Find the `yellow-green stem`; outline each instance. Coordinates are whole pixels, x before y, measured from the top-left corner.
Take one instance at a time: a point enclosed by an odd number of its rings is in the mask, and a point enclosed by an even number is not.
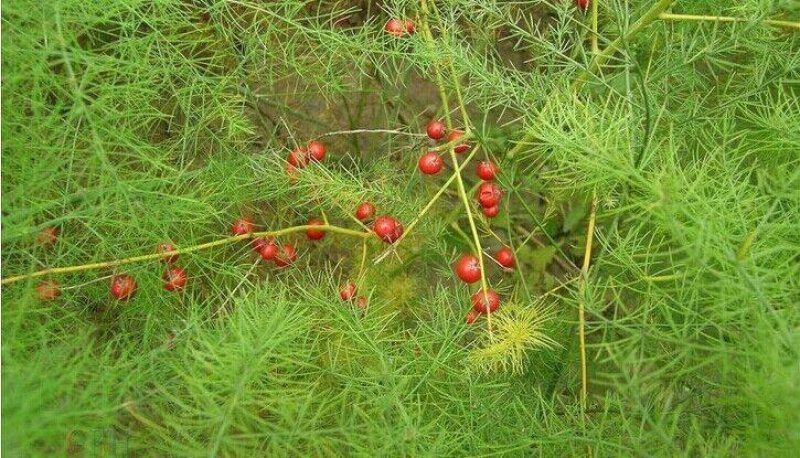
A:
[[[300,225],[273,231],[254,232],[237,236],[233,236],[197,245],[174,250],[171,254],[185,254],[235,242],[260,237],[277,237],[310,229],[363,238],[369,237],[373,233],[353,230],[331,225]],[[21,275],[13,276],[2,279],[1,284],[6,285],[30,278],[34,278],[48,275],[63,274],[107,268],[112,268],[124,265],[160,259],[164,257],[164,253],[154,253],[150,254],[131,257],[116,260],[65,267],[49,268]]]
[[[731,23],[754,22],[745,18],[723,16],[701,15],[678,14],[668,13],[662,13],[658,15],[659,20],[670,21],[701,21],[718,22]],[[787,28],[800,30],[800,22],[783,21],[779,20],[766,19],[756,22],[766,25],[783,28]]]
[[[587,231],[587,239],[585,247],[584,256],[581,272],[581,282],[579,288],[579,339],[580,353],[581,375],[581,406],[584,411],[587,407],[588,391],[588,384],[587,363],[585,337],[585,299],[584,301],[585,285],[587,280],[591,257],[595,224],[597,207],[597,198],[595,193],[592,198],[591,211]]]
[[[462,164],[456,167],[453,173],[426,205],[418,214],[416,218],[410,223],[401,236],[392,246],[392,248],[396,248],[412,231],[422,218],[433,206],[452,184],[463,169],[477,152],[479,148],[479,145],[476,146],[470,154]],[[376,264],[383,260],[391,252],[391,248],[376,258],[374,262]]]
[[[592,9],[591,11],[592,19],[591,49],[593,54],[597,54],[599,52],[598,37],[599,30],[598,23],[598,16],[599,4],[600,0],[594,0],[591,5]]]
[[[481,290],[484,296],[484,300],[487,305],[487,325],[491,336],[492,329],[491,318],[491,311],[488,305],[488,284],[485,273],[485,266],[480,238],[475,224],[469,199],[466,193],[464,184],[461,176],[459,162],[454,148],[450,148],[450,154],[452,162],[456,168],[456,173],[454,173],[459,194],[463,202],[472,234],[474,243],[477,253],[481,275]],[[445,110],[447,123],[449,130],[453,128],[448,105],[444,82],[442,77],[441,70],[438,66],[434,66],[438,90]],[[462,114],[464,123],[468,125],[469,121],[466,111],[460,89],[460,84],[451,64],[451,74]],[[429,13],[426,0],[422,0],[421,4],[426,17],[423,23],[423,28],[429,44],[433,47],[433,37],[427,19]]]

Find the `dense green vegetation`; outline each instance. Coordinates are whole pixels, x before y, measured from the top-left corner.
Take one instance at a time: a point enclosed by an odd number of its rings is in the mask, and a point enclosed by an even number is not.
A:
[[[2,285],[2,452],[10,456],[788,456],[800,448],[800,27],[800,4],[792,0],[607,0],[597,8],[598,51],[592,51],[593,7],[583,13],[572,1],[430,0],[417,1],[183,0],[6,0],[2,10],[2,276],[150,254],[165,239],[183,248],[226,238],[235,219],[247,215],[263,230],[287,229],[324,214],[331,224],[360,231],[352,211],[366,199],[409,227],[455,170],[447,154],[445,170],[431,178],[416,171],[428,120],[448,118],[448,127],[467,127],[477,152],[462,173],[470,213],[455,179],[392,252],[383,241],[332,233],[313,244],[300,232],[282,236],[299,249],[299,260],[286,270],[260,261],[244,240],[181,254],[179,264],[189,272],[188,288],[179,294],[162,289],[163,263],[154,260],[43,277],[60,282],[63,294],[52,302],[37,298],[38,277]],[[465,286],[451,271],[457,256],[475,249],[472,224],[487,255],[506,244],[515,250],[518,268],[505,273],[486,256],[486,278],[503,303],[489,322],[464,323],[476,285]],[[474,200],[474,162],[490,157],[500,164],[503,199],[498,217],[486,219]],[[325,161],[287,175],[285,159],[291,148],[321,138],[329,150]],[[136,277],[139,291],[130,301],[114,301],[109,294],[109,276],[124,271]],[[351,278],[369,301],[366,310],[339,299],[339,287]],[[394,37],[383,30],[388,18],[414,19],[417,33]],[[48,248],[36,243],[41,229],[58,227],[58,241]],[[662,13],[738,17],[737,23],[689,16],[658,16]],[[581,383],[581,349],[586,351],[586,384]]]

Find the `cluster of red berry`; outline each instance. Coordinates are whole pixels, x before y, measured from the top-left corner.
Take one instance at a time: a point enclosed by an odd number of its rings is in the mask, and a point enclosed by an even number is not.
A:
[[[298,147],[290,152],[287,158],[286,170],[289,177],[294,177],[296,170],[304,167],[310,162],[319,162],[323,160],[326,154],[326,149],[324,144],[318,140],[310,141],[305,148]]]
[[[389,244],[394,244],[403,236],[405,229],[402,223],[392,216],[384,214],[376,217],[376,206],[370,202],[362,202],[355,210],[354,216],[364,224],[371,224],[371,230],[376,237]],[[493,181],[499,172],[498,166],[491,159],[477,163],[476,175],[483,180],[478,189],[478,201],[484,209],[484,213],[491,217],[496,215],[502,192]],[[273,237],[255,237],[250,239],[250,247],[265,261],[271,261],[279,268],[285,268],[297,260],[298,254],[294,245],[290,243],[279,244]],[[168,266],[162,277],[166,291],[179,291],[185,289],[188,279],[187,271],[176,265],[179,255],[174,245],[164,241],[156,247],[156,255]],[[325,144],[314,139],[303,148],[298,148],[290,152],[287,158],[287,170],[290,174],[312,162],[321,162],[326,156]],[[427,125],[427,136],[438,142],[445,138],[456,154],[462,154],[472,149],[468,142],[459,143],[459,138],[465,134],[459,130],[453,130],[448,134],[444,124],[436,119]],[[472,295],[472,309],[467,317],[469,323],[474,322],[480,314],[488,314],[498,309],[500,302],[499,294],[491,289],[482,289]],[[474,254],[463,254],[455,264],[454,269],[457,276],[466,283],[471,284],[481,280],[481,263]],[[126,273],[117,273],[111,277],[110,292],[113,297],[122,301],[130,299],[136,294],[137,284],[134,277]],[[436,152],[429,152],[420,157],[419,168],[422,173],[433,175],[440,171],[444,161]],[[367,297],[357,294],[357,285],[349,280],[340,291],[340,298],[346,302],[354,301],[362,310],[367,308]],[[307,221],[305,231],[306,235],[312,242],[325,238],[327,221],[315,217]],[[53,300],[60,296],[60,285],[52,280],[46,280],[37,285],[37,293],[42,300]],[[235,237],[253,236],[255,225],[249,218],[242,217],[232,223],[231,232]],[[505,269],[514,269],[514,256],[511,248],[503,247],[495,253],[494,260]],[[46,228],[40,234],[38,240],[41,245],[48,246],[55,244],[59,234],[57,228]]]
[[[502,195],[502,189],[493,181],[499,172],[499,168],[495,162],[487,159],[478,163],[476,167],[476,174],[484,181],[478,189],[477,198],[485,215],[490,218],[496,217],[499,212],[499,205]],[[458,139],[464,135],[463,131],[453,130],[447,134],[445,125],[439,120],[433,120],[428,123],[426,130],[428,137],[433,140],[438,141],[446,137],[448,143],[456,143],[453,147],[455,154],[462,154],[470,150],[471,146],[467,143],[457,143]],[[444,166],[444,160],[436,151],[430,151],[425,153],[419,158],[418,167],[421,173],[428,175],[437,175]]]
[[[436,151],[430,151],[423,154],[418,161],[418,167],[421,173],[428,175],[436,175],[441,171],[444,165],[444,160]],[[455,143],[464,133],[459,130],[453,130],[446,136],[446,129],[444,123],[438,120],[432,120],[427,125],[426,130],[428,137],[435,141],[439,141],[447,136],[447,143]],[[462,154],[470,150],[470,145],[466,143],[455,144],[453,148],[456,154]]]
[[[499,206],[502,195],[502,189],[493,181],[497,176],[500,170],[498,166],[494,161],[488,159],[479,162],[476,166],[476,173],[479,178],[485,181],[478,186],[477,199],[487,217],[494,218],[499,212]],[[440,141],[446,137],[447,143],[452,144],[453,151],[457,154],[462,154],[470,150],[471,146],[467,143],[458,143],[458,139],[465,134],[459,130],[452,130],[448,135],[446,127],[441,120],[431,120],[426,127],[426,132],[429,138],[435,141]],[[500,299],[498,293],[490,288],[485,291],[481,289],[472,295],[473,308],[467,316],[467,322],[471,324],[482,314],[488,314],[493,312],[500,306]],[[467,284],[475,283],[481,279],[481,270],[479,258],[472,254],[464,254],[459,258],[454,267],[456,275]],[[421,173],[428,175],[435,175],[443,169],[444,159],[436,152],[423,153],[418,162],[418,167]],[[511,269],[515,266],[513,252],[509,247],[503,247],[495,255],[495,261],[505,269]]]
[[[413,21],[409,19],[403,20],[392,18],[387,21],[384,26],[384,30],[391,35],[397,37],[401,37],[406,33],[410,34],[414,34],[416,31],[416,25]]]

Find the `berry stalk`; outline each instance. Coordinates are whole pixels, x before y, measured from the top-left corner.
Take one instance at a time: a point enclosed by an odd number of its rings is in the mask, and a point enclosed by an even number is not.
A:
[[[488,283],[486,279],[483,252],[479,236],[461,174],[461,169],[467,161],[460,165],[454,147],[450,147],[450,154],[451,159],[456,169],[454,175],[457,186],[458,192],[464,205],[467,217],[473,237],[473,241],[477,252],[480,269],[481,290],[484,297],[484,301],[489,302],[488,291]],[[445,87],[440,68],[434,64],[434,72],[449,131],[453,128]],[[465,133],[469,133],[469,121],[460,88],[460,84],[451,63],[449,64],[450,70],[466,129]],[[433,46],[434,40],[426,17],[422,23],[425,36],[429,44]],[[490,335],[492,331],[491,318],[491,309],[487,306],[487,324]],[[422,0],[421,4],[425,15],[429,15],[426,1]]]
[[[724,16],[698,15],[664,13],[658,14],[658,19],[666,21],[705,21],[731,23],[746,22],[752,22],[751,20],[744,18]],[[787,28],[800,30],[800,22],[796,22],[768,19],[763,19],[760,23],[771,26],[782,28]]]
[[[598,16],[599,4],[600,0],[593,0],[591,7],[591,17],[592,21],[591,34],[591,45],[592,53],[596,55],[599,51],[598,38],[599,29],[598,22]]]
[[[391,248],[397,246],[405,237],[409,235],[422,218],[433,206],[438,200],[449,188],[469,162],[479,150],[480,145],[476,145],[472,150],[463,163],[456,166],[454,172],[448,179],[439,189],[422,210],[418,214],[416,218],[410,223],[401,236],[389,249],[377,257],[374,262],[376,264],[383,260],[391,252]]]
[[[203,250],[239,241],[263,237],[274,237],[299,232],[303,232],[311,229],[351,236],[365,239],[373,235],[371,232],[363,232],[332,225],[300,225],[273,231],[253,232],[224,238],[202,244],[174,250],[172,254],[176,255]],[[162,259],[164,253],[152,253],[152,254],[136,256],[115,260],[67,267],[49,268],[25,274],[3,278],[0,284],[5,285],[32,278],[55,274],[62,274],[116,267],[123,265]]]
[[[585,339],[585,302],[583,298],[585,290],[585,286],[591,259],[595,223],[597,206],[597,198],[595,193],[592,199],[591,211],[588,224],[587,233],[587,241],[585,246],[584,257],[581,272],[581,279],[579,289],[579,339],[580,353],[581,375],[581,405],[584,412],[587,406],[588,392],[587,386],[588,384],[587,363]]]

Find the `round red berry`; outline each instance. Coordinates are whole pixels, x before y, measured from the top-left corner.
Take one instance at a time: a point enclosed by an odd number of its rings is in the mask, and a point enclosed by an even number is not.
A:
[[[54,227],[46,227],[40,231],[37,240],[40,245],[45,247],[53,245],[57,240],[59,233],[58,228]]]
[[[373,224],[373,230],[378,237],[388,243],[393,243],[397,238],[397,233],[398,221],[394,218],[387,215],[377,217]]]
[[[36,287],[36,291],[38,296],[40,300],[45,302],[54,300],[58,298],[61,293],[60,284],[53,280],[46,280],[39,283]]]
[[[404,28],[407,33],[411,34],[415,33],[416,29],[416,25],[414,21],[408,19],[404,21]]]
[[[494,180],[496,176],[499,171],[499,167],[491,160],[485,160],[479,162],[476,166],[476,173],[481,180],[489,181]]]
[[[265,238],[267,239],[262,239],[263,241],[261,246],[259,250],[259,254],[264,261],[270,261],[275,260],[276,256],[277,256],[279,247],[272,238]]]
[[[368,202],[362,202],[357,208],[355,214],[356,218],[361,221],[366,221],[372,218],[376,211],[376,207],[372,203]]]
[[[438,120],[432,120],[426,125],[426,130],[428,137],[434,140],[440,140],[445,137],[446,131],[445,125],[442,121]]]
[[[296,261],[297,257],[297,252],[292,244],[287,243],[282,246],[280,251],[274,259],[275,264],[280,268],[286,267]]]
[[[460,130],[453,130],[448,134],[447,139],[448,143],[455,142],[459,138],[464,135],[464,132]],[[467,152],[470,148],[469,144],[463,143],[454,146],[455,153],[460,154]]]
[[[515,262],[514,253],[512,249],[508,247],[502,247],[496,252],[494,257],[498,264],[507,269],[513,269],[515,266]]]
[[[171,292],[184,289],[187,283],[188,277],[187,272],[183,269],[177,266],[173,266],[163,273],[162,279],[164,280],[164,289]]]
[[[472,300],[473,310],[481,314],[493,313],[497,310],[500,304],[500,298],[497,292],[489,288],[484,295],[484,290],[481,289],[472,295],[471,300]]]
[[[296,148],[289,153],[287,157],[288,164],[296,168],[300,168],[304,167],[307,163],[308,159],[308,155],[306,151],[300,148]]]
[[[497,206],[500,202],[502,195],[500,187],[496,184],[492,182],[482,182],[477,191],[477,198],[482,207],[490,207]]]
[[[306,234],[309,239],[314,241],[322,239],[325,235],[325,231],[321,230],[313,229],[307,229]],[[323,220],[319,218],[311,218],[307,223],[307,225],[314,226],[319,226],[325,224]]]
[[[392,19],[388,20],[385,24],[384,29],[386,32],[396,37],[402,36],[405,31],[405,26],[404,22],[398,19]]]
[[[312,161],[322,161],[326,154],[326,149],[323,143],[317,140],[315,140],[310,142],[307,146],[307,150],[309,157]]]
[[[575,0],[575,3],[578,8],[584,11],[585,11],[589,8],[590,0]]]
[[[424,174],[429,175],[434,175],[441,171],[443,167],[444,163],[443,159],[435,152],[428,152],[421,156],[418,162],[418,167],[420,171]]]
[[[482,210],[485,216],[489,218],[493,218],[497,216],[499,213],[499,209],[500,211],[499,205],[494,205],[496,206],[488,207],[482,207]]]
[[[471,254],[464,254],[455,262],[454,269],[458,277],[463,281],[469,284],[479,281],[481,277],[481,272],[479,259],[475,256]]]
[[[127,274],[118,274],[111,277],[110,294],[118,300],[123,301],[128,300],[134,296],[137,290],[137,285],[135,279],[131,276]]]
[[[156,253],[162,255],[161,260],[166,263],[169,264],[176,262],[179,257],[179,253],[175,253],[176,249],[174,245],[168,242],[162,242],[157,245],[156,249]]]
[[[252,232],[254,226],[251,220],[247,218],[240,218],[233,223],[231,229],[233,235],[238,236],[248,234]]]
[[[356,301],[358,308],[365,311],[368,305],[368,299],[364,296],[359,296]]]
[[[355,284],[349,281],[340,291],[340,296],[342,301],[349,301],[353,299],[357,293],[357,289]]]
[[[471,309],[467,314],[465,318],[465,320],[468,325],[472,325],[477,319],[480,315],[480,314],[473,309]]]

